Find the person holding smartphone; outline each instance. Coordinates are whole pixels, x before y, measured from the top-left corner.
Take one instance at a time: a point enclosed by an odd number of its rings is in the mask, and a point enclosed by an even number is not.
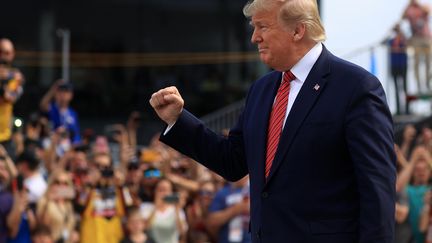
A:
[[[37,216],[40,223],[50,226],[51,231],[51,235],[55,242],[71,242],[71,236],[74,231],[76,221],[73,209],[72,201],[75,197],[75,193],[72,182],[71,176],[66,171],[57,171],[50,177],[48,184],[48,188],[44,196],[39,201],[37,205]]]
[[[179,199],[178,195],[174,193],[174,185],[168,180],[163,177],[156,185],[154,193],[154,200],[153,204],[148,203],[141,205],[141,212],[147,221],[148,229],[151,238],[157,243],[178,243],[180,238],[185,236],[188,228],[184,211],[179,205]]]
[[[24,184],[24,179],[22,175],[18,175],[12,182],[13,200],[12,207],[11,211],[7,217],[8,236],[7,243],[13,243],[30,242],[31,232],[36,226],[36,218],[32,209],[31,205],[30,196],[29,192],[27,188]]]

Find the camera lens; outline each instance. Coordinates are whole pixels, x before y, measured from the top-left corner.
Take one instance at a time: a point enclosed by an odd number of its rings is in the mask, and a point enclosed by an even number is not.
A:
[[[102,177],[106,178],[110,178],[113,177],[114,173],[113,169],[108,167],[104,168],[103,168],[101,172],[102,176]]]

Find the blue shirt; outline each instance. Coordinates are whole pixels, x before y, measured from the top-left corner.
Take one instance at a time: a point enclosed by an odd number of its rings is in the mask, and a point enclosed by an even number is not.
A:
[[[80,131],[77,114],[74,110],[69,107],[65,112],[61,113],[59,108],[55,102],[51,102],[48,113],[49,119],[52,123],[53,124],[53,128],[56,129],[62,126],[65,127],[70,134],[71,141],[73,144],[77,144],[81,142]]]
[[[227,224],[223,225],[220,230],[218,236],[218,243],[231,243],[236,242],[247,243],[252,242],[251,237],[249,231],[249,215],[239,215],[230,220]],[[209,213],[220,211],[230,207],[244,199],[245,193],[245,188],[235,188],[229,184],[217,192],[209,208]],[[240,228],[241,232],[238,231]]]
[[[31,235],[29,223],[27,218],[27,214],[25,213],[26,212],[22,213],[22,216],[20,224],[18,233],[15,238],[11,239],[12,238],[8,238],[7,242],[10,243],[31,243]]]
[[[406,49],[407,47],[407,43],[405,40],[401,40],[403,39],[397,40],[396,38],[392,38],[394,39],[389,40],[388,44],[391,49],[390,55],[390,59],[391,67],[394,68],[406,68],[408,64],[408,58]]]
[[[8,232],[6,225],[6,219],[12,208],[13,203],[13,199],[12,194],[6,191],[2,191],[0,188],[0,243],[5,243]]]

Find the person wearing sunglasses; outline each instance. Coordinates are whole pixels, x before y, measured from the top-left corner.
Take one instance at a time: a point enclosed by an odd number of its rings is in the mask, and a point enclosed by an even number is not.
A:
[[[51,235],[55,242],[71,242],[72,237],[76,221],[73,209],[72,200],[74,199],[75,195],[71,177],[66,171],[58,171],[53,173],[49,179],[48,186],[46,193],[39,201],[37,205],[37,216],[41,224],[49,226],[51,231]]]

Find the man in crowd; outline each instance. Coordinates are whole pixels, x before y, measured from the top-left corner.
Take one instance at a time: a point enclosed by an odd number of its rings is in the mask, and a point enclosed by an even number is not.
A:
[[[64,134],[63,138],[64,142],[59,143],[65,143],[65,147],[70,146],[66,144],[68,141],[73,144],[77,144],[81,141],[78,117],[77,113],[70,107],[70,103],[73,98],[73,87],[71,83],[66,82],[63,80],[57,80],[51,87],[42,99],[40,103],[40,107],[41,111],[47,113],[50,121],[53,125],[54,130],[59,128],[64,130]]]
[[[209,208],[209,214],[207,220],[208,231],[217,237],[217,242],[224,243],[239,242],[246,243],[251,242],[250,234],[248,234],[249,222],[249,186],[248,188],[249,183],[248,176],[234,183],[229,183],[217,193]]]
[[[31,207],[34,207],[39,199],[43,196],[47,188],[47,184],[40,171],[39,172],[40,161],[37,157],[33,151],[25,151],[17,157],[16,162],[17,167],[19,174],[23,176],[24,180],[24,186],[28,191],[28,199]]]
[[[13,109],[13,105],[19,98],[22,95],[23,91],[22,87],[24,80],[23,76],[20,71],[12,66],[13,61],[15,57],[15,51],[13,43],[9,39],[1,38],[0,41],[0,142],[7,150],[12,157],[15,157],[11,144],[12,127]]]
[[[358,66],[333,56],[321,43],[325,38],[325,32],[321,22],[315,0],[253,0],[244,7],[244,14],[250,18],[253,29],[252,42],[257,44],[261,60],[275,70],[256,81],[249,90],[244,110],[237,123],[231,130],[228,137],[221,136],[207,129],[201,121],[183,108],[184,102],[176,87],[168,87],[153,94],[150,103],[158,115],[168,126],[161,138],[163,142],[198,161],[231,181],[236,181],[250,174],[251,230],[253,242],[355,243],[394,243],[395,191],[396,175],[392,120],[382,86],[377,78]]]

